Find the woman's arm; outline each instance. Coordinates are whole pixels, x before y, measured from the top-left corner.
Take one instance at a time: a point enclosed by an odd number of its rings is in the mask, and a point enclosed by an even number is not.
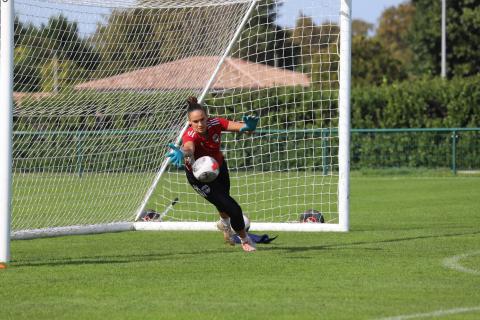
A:
[[[184,155],[185,163],[187,163],[192,166],[195,161],[194,156],[195,147],[193,141],[187,141],[182,147]]]
[[[243,128],[245,124],[243,122],[229,121],[227,129],[227,131],[235,132],[239,132],[241,128]]]
[[[229,121],[228,128],[227,126],[227,131],[237,132],[250,131],[255,131],[259,120],[259,118],[255,116],[243,116],[243,122]]]

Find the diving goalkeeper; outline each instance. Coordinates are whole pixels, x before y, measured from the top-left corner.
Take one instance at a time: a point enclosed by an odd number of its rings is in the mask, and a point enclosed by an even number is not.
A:
[[[167,155],[171,160],[172,164],[180,168],[184,167],[187,179],[194,190],[215,206],[219,213],[220,219],[216,226],[223,232],[225,242],[231,245],[235,244],[233,237],[234,235],[233,229],[240,237],[242,249],[247,252],[256,251],[255,245],[246,232],[242,209],[235,199],[230,196],[230,178],[227,163],[220,149],[222,131],[239,132],[250,132],[255,131],[259,118],[254,116],[243,116],[243,122],[237,122],[218,117],[209,117],[205,108],[199,104],[196,97],[188,97],[187,102],[187,113],[189,126],[182,137],[182,147],[178,148],[173,144],[168,144],[172,151]],[[207,183],[201,182],[194,177],[192,167],[194,160],[204,156],[211,156],[219,163],[219,175],[214,181]]]

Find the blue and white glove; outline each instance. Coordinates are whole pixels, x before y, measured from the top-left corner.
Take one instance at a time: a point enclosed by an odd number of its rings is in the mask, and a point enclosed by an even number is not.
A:
[[[176,146],[172,143],[171,142],[168,146],[172,149],[167,155],[171,160],[171,163],[177,167],[178,168],[183,168],[183,162],[184,156],[183,152],[180,148]]]
[[[249,116],[244,115],[242,119],[245,125],[239,130],[240,132],[249,131],[255,131],[258,123],[259,119],[258,117],[249,115]]]

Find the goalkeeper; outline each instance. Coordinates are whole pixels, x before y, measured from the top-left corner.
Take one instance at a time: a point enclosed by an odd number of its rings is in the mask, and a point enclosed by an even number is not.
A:
[[[216,226],[223,232],[225,242],[231,245],[235,245],[232,228],[239,236],[243,250],[247,252],[256,251],[254,243],[249,237],[245,229],[245,224],[241,207],[230,195],[230,181],[228,167],[220,148],[222,131],[241,132],[255,131],[259,118],[254,116],[243,116],[243,122],[230,121],[224,118],[216,117],[209,118],[205,108],[199,104],[196,97],[188,97],[187,102],[187,113],[189,126],[182,137],[182,147],[178,148],[173,144],[168,144],[172,151],[167,155],[173,164],[179,168],[184,167],[187,179],[193,189],[216,207],[221,218]],[[214,158],[220,166],[218,178],[209,183],[202,183],[195,178],[192,171],[193,161],[203,156],[209,156]]]

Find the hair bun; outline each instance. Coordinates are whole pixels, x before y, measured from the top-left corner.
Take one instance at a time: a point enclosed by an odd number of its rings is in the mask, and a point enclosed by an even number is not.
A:
[[[191,96],[187,98],[187,102],[190,106],[195,105],[199,104],[198,103],[198,101],[196,97],[192,96]]]

